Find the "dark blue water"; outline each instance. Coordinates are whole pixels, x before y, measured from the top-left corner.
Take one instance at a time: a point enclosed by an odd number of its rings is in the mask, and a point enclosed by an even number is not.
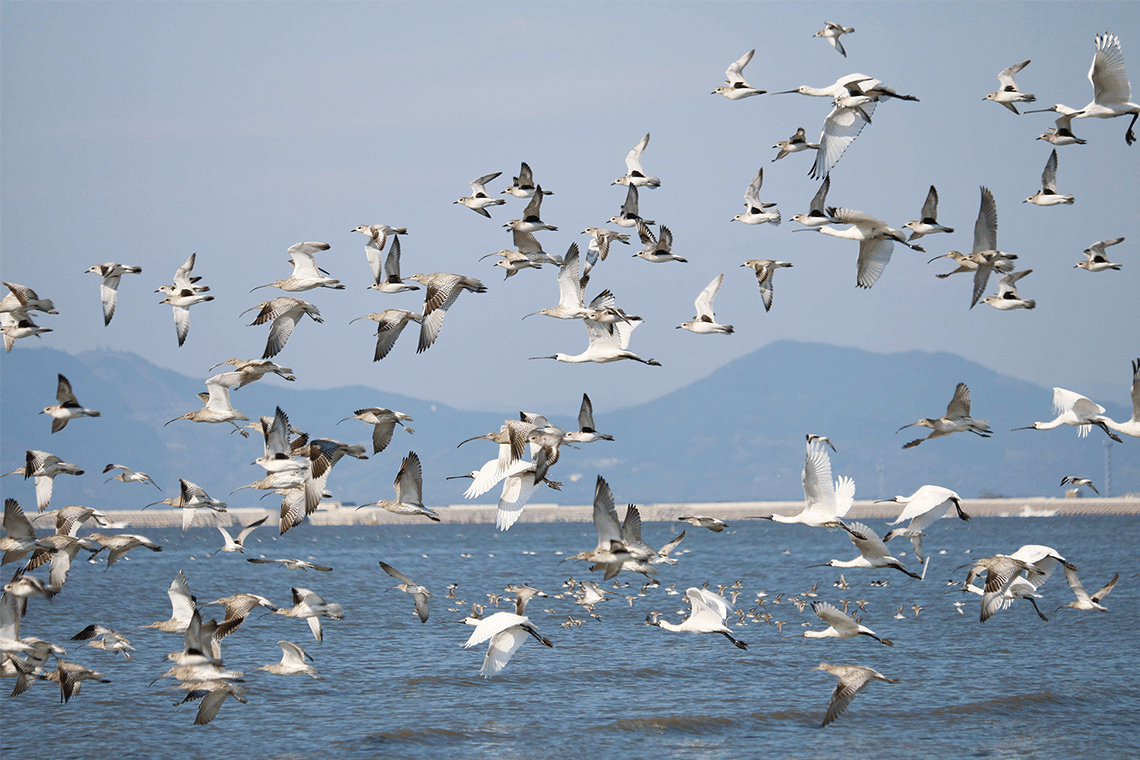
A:
[[[332,573],[305,573],[245,562],[240,555],[205,556],[221,544],[214,529],[153,531],[164,552],[136,551],[112,568],[80,562],[55,600],[32,599],[20,633],[63,644],[69,659],[104,672],[111,683],[89,683],[65,706],[54,683],[40,682],[18,698],[1,698],[4,757],[85,758],[112,752],[121,757],[393,758],[605,756],[719,758],[771,755],[785,757],[1120,757],[1140,753],[1140,668],[1136,661],[1140,517],[944,519],[929,530],[924,546],[932,558],[924,582],[886,571],[846,569],[847,591],[833,587],[841,570],[805,566],[856,554],[845,534],[792,525],[740,521],[722,535],[689,527],[677,567],[661,567],[661,586],[630,603],[642,576],[619,576],[631,585],[598,607],[599,622],[567,598],[554,598],[568,577],[590,578],[585,565],[557,562],[596,543],[592,525],[519,524],[503,535],[486,525],[343,528],[301,526],[280,539],[264,529],[252,534],[246,556],[305,557],[336,568]],[[222,645],[227,667],[245,670],[280,659],[279,639],[297,642],[313,657],[325,680],[250,672],[245,678],[247,705],[228,700],[212,724],[194,727],[195,706],[174,707],[182,692],[163,692],[164,654],[181,648],[181,636],[131,628],[169,617],[166,589],[181,568],[200,603],[240,591],[259,593],[288,607],[291,585],[304,586],[345,607],[344,621],[324,620],[324,642],[316,643],[303,620],[254,616]],[[1043,587],[1043,623],[1025,601],[979,624],[979,597],[958,593],[946,584],[970,558],[1010,552],[1029,543],[1050,545],[1074,563],[1090,592],[1121,573],[1104,613],[1054,609],[1074,598],[1060,572]],[[479,678],[485,648],[462,649],[471,629],[459,622],[472,602],[522,581],[551,594],[533,601],[527,613],[556,648],[527,641],[497,678]],[[784,628],[751,621],[734,634],[751,646],[742,652],[722,637],[669,632],[642,624],[651,609],[679,622],[683,603],[667,586],[734,584],[743,582],[737,606],[749,610],[761,590],[768,592],[766,607]],[[890,649],[866,637],[844,641],[789,638],[820,621],[786,601],[816,585],[819,600],[866,600],[865,624],[896,644]],[[868,665],[901,682],[870,685],[837,722],[819,729],[835,679],[811,668],[821,662]],[[137,650],[133,661],[66,640],[91,622],[128,634]],[[384,590],[395,583],[377,566],[381,558],[433,590],[431,618],[421,625],[408,595]],[[660,546],[680,530],[667,523],[646,523],[646,539]],[[447,583],[457,583],[464,609],[445,597]],[[568,614],[586,620],[579,628],[562,628]]]

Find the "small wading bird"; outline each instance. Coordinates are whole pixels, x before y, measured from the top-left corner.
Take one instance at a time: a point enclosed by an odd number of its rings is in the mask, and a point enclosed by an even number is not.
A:
[[[501,194],[507,193],[520,198],[532,198],[536,191],[536,186],[533,179],[533,173],[531,167],[525,162],[521,162],[520,171],[518,177],[513,177],[512,185],[501,191]],[[547,190],[541,190],[542,194],[551,196],[554,192]]]
[[[349,323],[364,319],[369,319],[377,322],[376,343],[373,361],[379,361],[388,355],[408,322],[412,321],[422,324],[422,315],[406,310],[392,308],[379,313],[372,313],[353,319]]]
[[[421,328],[417,353],[421,353],[431,347],[437,339],[448,310],[455,302],[461,292],[465,290],[475,293],[484,293],[487,289],[479,280],[451,273],[438,272],[427,274],[417,273],[408,278],[418,282],[425,286],[425,298],[422,311]]]
[[[1058,611],[1067,607],[1085,611],[1096,610],[1103,612],[1107,612],[1106,608],[1100,603],[1113,589],[1119,578],[1119,573],[1115,574],[1112,580],[1098,591],[1091,595],[1085,590],[1075,571],[1071,566],[1066,564],[1064,570],[1067,582],[1076,596],[1076,600],[1057,608]]]
[[[72,386],[65,376],[59,374],[56,394],[57,404],[45,407],[40,413],[50,415],[52,419],[52,434],[64,429],[70,420],[82,417],[100,417],[100,412],[84,408],[79,404],[72,390]]]
[[[907,242],[911,242],[926,235],[940,232],[953,233],[954,229],[939,224],[936,219],[937,215],[938,196],[935,186],[931,185],[921,211],[920,219],[907,222],[904,227],[913,230]]]
[[[428,599],[432,598],[430,591],[425,587],[415,582],[383,561],[379,561],[380,566],[389,575],[401,582],[387,591],[396,589],[412,595],[416,612],[421,622],[425,623],[429,616],[429,604]]]
[[[713,310],[713,302],[723,282],[724,275],[722,272],[704,288],[698,296],[695,302],[696,314],[693,320],[681,324],[676,329],[685,329],[696,334],[731,334],[735,331],[732,325],[721,325],[716,322]]]
[[[112,480],[118,480],[125,483],[134,482],[143,482],[152,484],[161,491],[161,487],[147,474],[141,471],[137,472],[130,469],[120,464],[107,464],[103,471],[104,474],[116,469],[121,470],[120,474],[107,479],[105,482],[109,482]]]
[[[752,49],[731,64],[726,71],[726,84],[716,88],[711,94],[719,94],[730,100],[735,100],[766,93],[766,91],[752,87],[746,80],[743,74],[743,69],[751,61],[756,49]]]
[[[827,663],[822,663],[813,669],[827,672],[837,677],[839,681],[834,690],[824,719],[820,727],[824,727],[839,718],[849,706],[857,694],[871,682],[878,680],[893,684],[898,683],[898,679],[889,679],[871,668],[855,665],[834,665]]]
[[[95,265],[87,269],[85,273],[96,273],[103,278],[100,288],[100,293],[105,325],[109,324],[115,312],[117,301],[117,290],[122,275],[133,273],[137,274],[143,272],[141,267],[110,262],[99,265]]]
[[[500,176],[501,172],[494,172],[480,177],[470,182],[472,195],[468,197],[461,197],[453,203],[463,205],[485,217],[490,218],[490,213],[486,208],[499,205],[504,205],[506,201],[502,199],[494,198],[487,193],[485,184]]]
[[[1084,251],[1087,260],[1077,263],[1074,268],[1081,268],[1091,272],[1099,272],[1109,269],[1120,270],[1122,265],[1109,261],[1105,252],[1105,248],[1122,243],[1126,239],[1122,237],[1096,242]]]
[[[959,383],[944,415],[937,419],[923,418],[914,423],[902,427],[896,433],[904,429],[915,426],[930,428],[933,432],[924,438],[917,439],[904,444],[903,449],[916,447],[924,441],[945,436],[958,432],[971,432],[981,437],[988,438],[993,432],[985,419],[973,419],[970,415],[970,392],[966,383]]]
[[[1086,144],[1087,140],[1076,137],[1071,128],[1071,121],[1080,112],[1059,104],[1049,108],[1026,111],[1026,113],[1033,113],[1051,111],[1060,114],[1055,120],[1055,128],[1049,128],[1041,135],[1037,139],[1046,141],[1054,145]]]
[[[772,161],[776,161],[792,153],[811,149],[818,150],[820,145],[807,142],[805,131],[801,126],[788,140],[778,142],[772,147],[779,150],[778,155]]]
[[[1037,99],[1033,94],[1023,93],[1019,90],[1014,77],[1032,61],[1026,59],[1025,61],[1009,66],[998,74],[999,83],[1000,85],[998,90],[985,96],[984,100],[997,102],[1016,114],[1020,113],[1013,104],[1019,102],[1033,102]]]
[[[713,532],[722,532],[725,528],[730,527],[728,523],[717,518],[701,515],[695,515],[693,516],[681,516],[677,518],[677,521],[685,522],[693,525],[697,527],[703,527]]]
[[[740,266],[749,267],[754,270],[764,306],[766,311],[770,311],[773,300],[773,279],[775,271],[779,268],[790,267],[794,266],[789,262],[766,259],[748,260]]]
[[[974,282],[971,308],[974,307],[984,292],[991,272],[995,270],[1006,274],[1014,269],[1013,260],[1017,259],[1016,254],[1007,254],[997,250],[997,229],[998,223],[996,205],[991,192],[984,185],[981,189],[981,201],[974,229],[974,235],[972,252],[968,255],[955,251],[931,259],[929,264],[938,258],[948,257],[957,262],[959,267],[951,272],[935,275],[941,279],[960,272],[974,272]]]
[[[824,29],[817,31],[812,37],[821,37],[827,40],[833,47],[838,52],[846,58],[847,54],[839,38],[845,34],[850,34],[856,30],[852,27],[844,27],[840,24],[826,21]]]
[[[696,634],[718,633],[726,637],[735,647],[747,650],[748,644],[735,638],[725,624],[726,618],[732,611],[732,606],[724,597],[707,590],[695,587],[691,587],[686,590],[684,598],[689,602],[691,609],[687,618],[678,624],[658,619],[653,615],[647,616],[647,622],[665,630],[698,633]]]
[[[1056,189],[1056,179],[1058,164],[1057,152],[1055,147],[1050,155],[1042,174],[1041,185],[1041,190],[1023,201],[1029,203],[1040,206],[1049,206],[1074,203],[1074,196],[1059,194]]]
[[[1091,479],[1077,476],[1065,476],[1060,483],[1060,487],[1069,484],[1075,487],[1086,486],[1099,495],[1099,493],[1096,488]]]
[[[437,513],[422,504],[422,470],[418,455],[413,450],[403,459],[394,484],[396,496],[395,500],[381,500],[356,507],[358,509],[377,506],[395,514],[425,517],[434,522],[441,522]]]
[[[749,185],[744,195],[746,212],[734,216],[732,220],[754,225],[768,222],[778,226],[781,222],[781,215],[778,209],[771,211],[767,210],[776,207],[775,203],[762,202],[759,195],[763,182],[763,169],[761,168]]]
[[[642,169],[641,158],[650,138],[650,134],[648,132],[630,151],[625,160],[627,171],[625,175],[616,179],[612,184],[625,185],[631,187],[641,187],[656,188],[662,184],[657,176],[647,176]]]
[[[415,421],[408,415],[400,412],[378,407],[359,409],[355,411],[354,415],[339,421],[338,425],[348,420],[356,419],[373,426],[372,439],[374,454],[382,452],[391,442],[395,426],[398,424],[410,434],[415,432],[406,425],[404,421]]]
[[[985,303],[1002,311],[1017,309],[1031,310],[1036,308],[1036,301],[1032,299],[1022,299],[1018,292],[1016,283],[1020,279],[1032,273],[1032,269],[1012,272],[999,279],[998,286],[998,293],[981,299]]]

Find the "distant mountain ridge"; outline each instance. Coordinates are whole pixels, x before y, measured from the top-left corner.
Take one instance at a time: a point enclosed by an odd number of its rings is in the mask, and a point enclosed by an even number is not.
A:
[[[544,488],[532,499],[537,503],[590,504],[597,474],[607,477],[618,500],[636,503],[801,500],[805,433],[827,434],[839,450],[832,455],[833,474],[855,477],[859,500],[910,493],[925,482],[944,485],[969,498],[983,496],[1064,495],[1058,484],[1065,475],[1089,476],[1105,494],[1105,435],[1098,430],[1081,440],[1073,429],[1010,432],[1012,428],[1051,418],[1052,389],[1003,376],[953,354],[918,352],[880,354],[822,344],[778,341],[718,369],[689,386],[635,406],[616,410],[595,409],[598,428],[616,438],[565,450],[550,476],[565,483],[561,493]],[[279,500],[248,489],[230,497],[230,490],[264,476],[251,462],[262,453],[259,434],[242,440],[229,424],[164,423],[198,407],[204,380],[158,367],[130,352],[96,350],[73,356],[50,348],[22,349],[3,358],[0,415],[0,466],[6,471],[22,466],[25,449],[44,449],[86,469],[85,477],[59,477],[52,506],[78,503],[101,508],[136,508],[164,496],[139,484],[103,483],[102,466],[113,461],[150,473],[170,496],[183,476],[234,506],[275,508]],[[460,440],[495,430],[517,409],[478,413],[361,386],[303,391],[273,378],[231,393],[233,405],[253,419],[282,406],[293,424],[314,436],[368,444],[369,461],[341,460],[330,479],[330,488],[339,500],[362,503],[390,497],[400,459],[414,449],[423,461],[425,504],[458,504],[469,481],[444,479],[474,470],[496,454],[491,442],[475,441],[457,449]],[[959,381],[970,385],[974,416],[988,419],[995,433],[990,440],[960,433],[903,451],[902,444],[930,432],[924,428],[896,429],[920,418],[941,416]],[[414,435],[397,428],[388,449],[371,458],[370,427],[354,420],[335,424],[358,408],[383,405],[412,415]],[[70,377],[81,404],[102,411],[102,418],[78,420],[52,437],[48,420],[37,413],[54,398],[57,372]],[[1140,441],[1128,438],[1112,448],[1112,493],[1140,490]],[[34,505],[33,484],[13,475],[0,481],[0,493]],[[1128,418],[1132,411],[1114,399],[1096,398],[1113,418]],[[576,409],[560,415],[546,411],[553,423],[576,428]],[[478,500],[489,504],[497,498],[497,488]]]

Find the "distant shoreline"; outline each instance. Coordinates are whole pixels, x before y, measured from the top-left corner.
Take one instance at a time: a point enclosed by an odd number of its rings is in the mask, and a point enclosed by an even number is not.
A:
[[[962,502],[963,510],[972,517],[1043,517],[1081,515],[1140,515],[1140,498],[1130,496],[1109,498],[1047,498],[967,499]],[[688,503],[638,505],[643,521],[675,521],[679,516],[706,515],[729,521],[774,514],[793,514],[803,509],[803,501],[776,502]],[[333,502],[322,504],[320,509],[306,519],[313,525],[326,526],[400,524],[429,524],[425,519],[396,515],[375,507],[359,509]],[[519,522],[540,523],[568,522],[587,523],[592,521],[592,505],[563,506],[539,503],[528,505],[521,516]],[[140,528],[160,528],[181,527],[182,510],[164,509],[160,510],[105,510],[112,522]],[[233,508],[221,514],[201,509],[195,514],[192,527],[244,525],[267,514],[276,515],[276,510],[256,508]],[[463,524],[494,523],[497,507],[495,503],[434,507],[444,523]],[[856,501],[846,517],[854,520],[894,518],[902,511],[898,504]]]

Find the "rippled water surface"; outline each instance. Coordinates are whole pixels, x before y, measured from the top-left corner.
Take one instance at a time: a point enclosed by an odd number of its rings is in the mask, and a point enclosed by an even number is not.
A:
[[[738,521],[726,533],[647,522],[644,537],[658,546],[688,528],[677,567],[662,566],[659,586],[637,598],[642,576],[620,575],[630,585],[596,608],[600,621],[561,594],[566,579],[592,577],[585,565],[558,562],[596,543],[592,525],[523,523],[500,535],[489,525],[428,525],[337,528],[303,525],[280,539],[264,528],[253,533],[246,556],[307,557],[335,568],[327,574],[246,563],[240,555],[206,556],[222,544],[216,529],[155,531],[149,536],[165,546],[160,554],[137,549],[112,568],[80,562],[55,600],[32,599],[20,633],[63,644],[71,660],[102,671],[111,683],[89,683],[65,706],[54,683],[37,683],[23,696],[1,699],[4,757],[89,758],[111,752],[124,758],[233,756],[265,758],[640,757],[1121,757],[1140,753],[1140,668],[1136,661],[1140,517],[944,519],[929,529],[924,548],[932,555],[924,582],[888,571],[844,570],[849,590],[834,587],[841,570],[806,566],[856,555],[845,534],[792,525]],[[345,608],[344,621],[324,620],[324,642],[317,644],[303,620],[253,616],[222,645],[226,666],[245,671],[280,659],[279,639],[295,641],[311,655],[325,680],[250,672],[244,678],[246,705],[229,699],[211,725],[194,727],[194,706],[174,707],[182,692],[163,692],[164,653],[181,648],[181,636],[132,628],[169,617],[166,589],[181,568],[200,603],[245,590],[288,606],[291,586],[307,587]],[[1090,592],[1120,574],[1105,613],[1055,609],[1073,598],[1060,572],[1043,587],[1044,623],[1024,601],[979,624],[980,600],[946,585],[970,558],[1011,552],[1028,543],[1050,545],[1077,565]],[[471,629],[458,622],[474,602],[515,582],[528,582],[551,595],[533,600],[527,614],[556,647],[526,642],[500,675],[487,681],[478,676],[485,648],[462,649]],[[739,582],[738,608],[750,610],[763,590],[766,608],[784,628],[751,621],[734,634],[751,645],[741,652],[722,637],[670,632],[643,624],[648,611],[679,622],[684,603],[666,587]],[[865,624],[896,644],[890,648],[871,640],[812,640],[797,636],[805,622],[822,629],[809,607],[802,613],[789,600],[815,585],[819,600],[866,600]],[[835,724],[819,729],[835,679],[811,668],[822,662],[865,664],[901,682],[871,684]],[[137,650],[133,661],[66,640],[92,622],[126,633]],[[431,618],[421,625],[408,595],[384,590],[395,583],[377,565],[382,559],[432,589]],[[585,622],[569,629],[560,626],[570,615]],[[450,582],[463,605],[445,596]]]

